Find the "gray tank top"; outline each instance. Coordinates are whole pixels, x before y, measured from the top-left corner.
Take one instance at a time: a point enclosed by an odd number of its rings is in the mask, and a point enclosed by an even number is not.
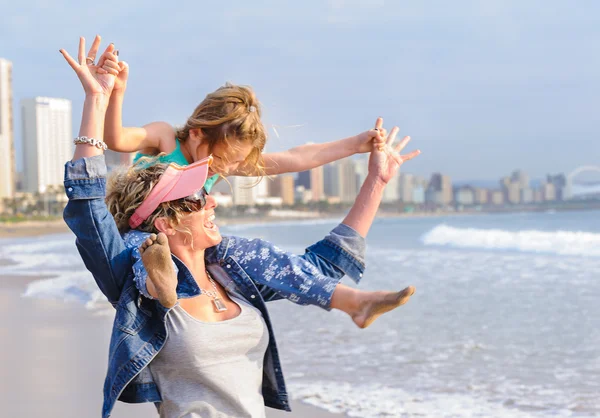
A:
[[[232,298],[241,308],[241,312],[237,317],[221,322],[203,322],[191,316],[178,303],[167,315],[166,321],[168,332],[168,338],[163,348],[150,364],[150,370],[161,394],[162,401],[158,409],[161,418],[182,418],[265,417],[265,408],[262,393],[263,363],[269,340],[268,330],[260,312],[246,301],[236,298]]]

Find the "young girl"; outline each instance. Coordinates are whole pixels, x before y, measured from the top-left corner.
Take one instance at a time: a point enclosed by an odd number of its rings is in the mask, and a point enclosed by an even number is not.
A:
[[[348,148],[359,152],[368,151],[373,145],[372,138],[378,147],[385,143],[386,130],[382,128],[382,118],[377,119],[376,128],[361,135],[332,143],[306,145],[281,153],[262,155],[266,136],[260,117],[259,105],[251,89],[247,87],[227,85],[208,95],[196,109],[183,128],[177,130],[170,125],[163,122],[152,123],[142,128],[122,128],[121,117],[122,93],[126,85],[128,69],[127,65],[118,61],[117,54],[104,54],[96,66],[94,62],[101,39],[97,36],[86,59],[92,72],[109,73],[116,76],[115,86],[121,89],[111,94],[104,127],[105,143],[114,150],[128,152],[140,150],[147,155],[154,155],[159,152],[168,153],[155,159],[160,163],[175,163],[183,165],[201,160],[212,154],[213,159],[204,188],[209,191],[219,175],[244,175],[275,174],[291,170],[301,171],[348,156]],[[357,326],[363,328],[369,326],[379,315],[404,303],[413,291],[407,289],[390,298],[390,292],[365,292],[337,283],[330,302],[319,304],[306,299],[307,288],[315,295],[323,294],[325,284],[317,282],[306,282],[285,289],[290,298],[300,304],[314,304],[325,309],[338,309],[348,314]],[[147,287],[147,272],[142,262],[139,247],[150,234],[139,230],[134,225],[131,232],[124,233],[125,245],[132,250],[137,262],[134,267],[135,279],[142,294],[148,297],[153,296]],[[174,298],[174,292],[158,294],[158,298],[164,306],[169,307]],[[407,161],[420,153],[416,150],[406,156]],[[362,276],[349,274],[350,278],[358,283]],[[410,138],[406,137],[401,141],[405,146]]]
[[[209,193],[219,176],[261,176],[304,171],[359,153],[370,152],[373,140],[380,146],[385,142],[386,132],[382,128],[382,120],[378,119],[375,128],[351,137],[327,143],[302,145],[283,152],[262,154],[268,137],[261,121],[260,105],[251,87],[228,84],[209,94],[196,108],[183,127],[177,128],[166,122],[153,122],[141,127],[122,127],[122,107],[129,71],[127,63],[115,60],[103,61],[101,70],[117,75],[114,89],[110,98],[104,129],[105,141],[109,149],[120,152],[139,152],[136,161],[142,155],[154,155],[165,153],[158,161],[165,163],[174,162],[181,165],[192,163],[212,155],[214,159],[209,178],[205,186]],[[99,44],[99,37],[97,37],[88,56],[89,61],[94,62]]]

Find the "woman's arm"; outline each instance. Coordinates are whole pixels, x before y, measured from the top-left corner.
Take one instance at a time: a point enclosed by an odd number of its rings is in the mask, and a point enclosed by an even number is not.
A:
[[[302,145],[282,152],[274,153],[268,153],[263,155],[265,166],[265,175],[274,175],[293,172],[299,172],[308,170],[317,167],[348,157],[357,153],[370,152],[373,142],[380,144],[384,142],[385,138],[385,132],[381,129],[382,119],[378,117],[375,128],[357,135],[331,142],[316,144],[314,143]],[[260,175],[255,168],[248,165],[241,165],[233,175]]]
[[[113,305],[117,303],[127,278],[131,276],[131,259],[130,252],[126,250],[115,223],[105,204],[106,167],[102,149],[88,144],[77,144],[72,161],[68,162],[65,167],[65,190],[69,200],[63,214],[66,223],[76,236],[76,245],[85,264],[101,290]],[[114,75],[98,73],[96,65],[86,65],[85,40],[81,37],[77,62],[65,50],[60,51],[78,75],[86,94],[83,109],[79,137],[102,139],[103,124],[109,97],[114,81]],[[95,57],[99,44],[98,37],[86,57]],[[112,59],[112,44],[102,56],[101,60]]]

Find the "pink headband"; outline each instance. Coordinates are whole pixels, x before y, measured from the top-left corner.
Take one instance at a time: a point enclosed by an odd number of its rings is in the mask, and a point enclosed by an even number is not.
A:
[[[208,169],[212,162],[212,156],[211,156],[186,166],[180,166],[172,162],[161,176],[159,181],[152,189],[149,195],[129,219],[129,225],[133,230],[143,223],[156,209],[162,203],[180,199],[192,195],[201,189],[206,181],[208,176]]]

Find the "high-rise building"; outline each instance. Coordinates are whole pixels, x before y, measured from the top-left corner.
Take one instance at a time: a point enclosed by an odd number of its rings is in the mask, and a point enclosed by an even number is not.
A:
[[[311,177],[310,170],[305,170],[307,171],[300,172],[298,173],[295,184],[296,187],[301,186],[302,186],[306,189],[310,189],[311,187]]]
[[[524,181],[523,176],[527,176],[523,172],[515,171],[511,177],[503,177],[501,180],[501,186],[504,193],[504,201],[508,203],[515,204],[520,203],[521,195],[521,184],[528,184],[529,182],[527,177]]]
[[[404,173],[400,173],[399,185],[398,189],[399,191],[399,197],[402,202],[407,203],[413,203],[413,193],[415,186],[414,177],[412,174]]]
[[[72,121],[72,109],[70,100],[56,98],[37,97],[30,99],[22,100],[23,145],[24,165],[24,191],[44,193],[49,186],[58,186],[63,184],[64,163],[72,158],[73,152]]]
[[[248,206],[255,206],[255,200],[256,188],[254,187],[257,180],[255,177],[250,177],[235,176],[231,177],[227,177],[231,185],[233,202],[237,206],[241,205]]]
[[[399,194],[400,180],[399,172],[396,172],[394,176],[390,179],[388,183],[384,189],[382,198],[382,202],[386,203],[390,203],[397,202],[400,198]]]
[[[12,84],[12,64],[10,61],[0,58],[0,199],[13,196],[15,192],[16,176],[16,168],[14,142],[13,109]]]
[[[425,203],[425,189],[422,183],[417,182],[414,187],[412,195],[412,203],[421,205]]]
[[[533,189],[532,189],[528,187],[527,188],[523,188],[521,191],[521,203],[530,203],[534,201],[534,194]]]
[[[428,186],[426,192],[426,200],[431,203],[439,205],[446,205],[452,202],[453,197],[453,193],[451,181],[449,176],[438,173],[434,173],[431,178]]]
[[[368,158],[362,156],[357,160],[355,160],[355,167],[357,182],[357,192],[359,191],[366,178],[368,174]]]
[[[474,193],[474,200],[475,204],[481,205],[488,204],[489,202],[489,192],[487,189],[483,188],[475,188]]]
[[[511,178],[511,182],[513,183],[517,183],[519,187],[520,190],[524,189],[529,188],[529,177],[524,171],[520,170],[517,170],[512,173]]]
[[[325,200],[324,183],[324,170],[323,166],[319,166],[314,168],[310,170],[310,183],[312,194],[312,201],[318,202],[319,201]]]
[[[454,199],[456,203],[462,205],[467,206],[472,206],[475,202],[475,189],[470,186],[464,186],[456,189]]]
[[[338,161],[339,189],[339,195],[342,203],[349,203],[354,202],[357,194],[357,178],[354,160],[348,158]]]
[[[551,182],[547,182],[542,184],[542,192],[543,200],[546,201],[553,201],[557,200],[557,192],[555,184]]]
[[[520,203],[521,196],[521,192],[520,185],[518,182],[512,182],[508,184],[507,191],[507,201],[512,204],[516,204]]]
[[[326,196],[331,197],[339,197],[339,170],[337,162],[333,162],[324,166],[324,192]]]
[[[491,200],[492,204],[497,205],[502,205],[504,202],[504,192],[501,190],[493,190],[495,191],[491,191]]]
[[[295,202],[295,196],[294,179],[293,175],[289,174],[285,174],[283,175],[279,175],[269,181],[269,196],[277,197],[281,197],[283,205],[293,205]]]
[[[567,180],[565,174],[560,174],[556,175],[547,175],[547,183],[551,183],[554,187],[554,199],[550,200],[558,200],[560,201],[569,199],[569,192],[567,189]]]

